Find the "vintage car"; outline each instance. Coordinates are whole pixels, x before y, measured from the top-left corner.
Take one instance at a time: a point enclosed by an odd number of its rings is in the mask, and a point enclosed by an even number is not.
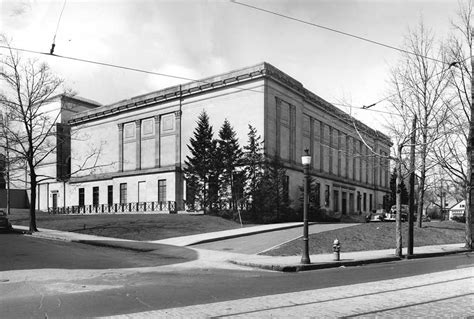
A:
[[[385,221],[386,215],[386,211],[383,209],[378,209],[375,211],[366,216],[366,222],[381,222]]]
[[[8,231],[12,229],[12,226],[7,217],[7,213],[2,210],[0,210],[0,231]]]
[[[408,205],[401,205],[401,222],[408,221],[409,207]],[[397,211],[396,209],[396,205],[393,205],[391,208],[390,212],[387,214],[386,219],[388,221],[395,221],[396,219],[396,215]],[[416,213],[415,214],[413,217],[413,221],[416,221],[417,218]]]

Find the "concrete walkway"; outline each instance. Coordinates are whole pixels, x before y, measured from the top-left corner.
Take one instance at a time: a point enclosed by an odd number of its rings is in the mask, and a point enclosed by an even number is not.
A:
[[[310,256],[311,264],[304,265],[300,263],[301,256],[277,256],[249,255],[214,251],[211,252],[207,250],[196,249],[200,254],[200,259],[211,255],[214,260],[218,259],[238,265],[278,271],[298,271],[336,267],[360,265],[379,262],[395,261],[403,259],[395,255],[394,249],[384,250],[352,252],[341,252],[340,261],[335,261],[333,254],[319,254]],[[282,224],[265,225],[218,232],[181,237],[157,241],[137,241],[97,236],[39,228],[39,232],[32,233],[34,237],[83,243],[128,249],[140,251],[151,251],[155,243],[157,247],[162,244],[184,246],[247,235],[294,227],[300,227],[303,223],[288,223]],[[409,258],[418,258],[440,256],[450,254],[472,252],[460,244],[426,246],[414,248],[414,255]],[[14,230],[27,231],[29,227],[21,226],[14,226]],[[220,259],[217,255],[222,255]]]

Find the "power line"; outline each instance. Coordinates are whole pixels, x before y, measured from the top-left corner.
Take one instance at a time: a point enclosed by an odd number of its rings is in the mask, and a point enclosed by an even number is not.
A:
[[[369,111],[374,112],[381,113],[398,116],[402,116],[400,114],[392,112],[378,110],[370,109],[369,108],[364,106],[360,107],[350,105],[339,103],[330,102],[331,104],[348,108],[352,108],[360,110]],[[372,105],[368,106],[370,107],[374,105]],[[373,104],[375,105],[376,103]]]
[[[437,62],[447,64],[451,64],[444,61],[429,57],[409,51],[387,44],[360,36],[328,27],[318,24],[307,21],[287,15],[251,5],[234,0],[230,0],[232,3],[267,13],[284,18],[298,22],[322,29],[333,32],[360,40],[377,45],[394,50],[408,54],[425,58]]]
[[[23,52],[42,55],[80,62],[98,65],[127,70],[132,71],[154,75],[178,79],[183,80],[208,84],[213,84],[209,82],[202,80],[198,80],[181,76],[174,75],[157,72],[141,69],[108,63],[73,57],[54,54],[32,50],[19,48],[0,45],[0,48],[13,50]],[[261,91],[238,87],[234,88],[230,88],[239,91],[250,91],[260,93],[264,93]]]

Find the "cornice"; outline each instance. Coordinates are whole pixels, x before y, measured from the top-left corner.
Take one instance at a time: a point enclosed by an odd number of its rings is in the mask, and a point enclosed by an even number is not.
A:
[[[334,116],[347,124],[352,125],[352,119],[349,115],[305,88],[302,83],[270,64],[265,62],[259,64],[241,69],[172,87],[117,102],[113,104],[96,108],[92,110],[80,113],[73,117],[68,124],[78,124],[124,112],[179,99],[225,88],[232,88],[242,83],[252,81],[263,78],[275,81],[285,86],[301,96],[304,100],[313,105]],[[355,120],[358,129],[365,134],[383,141],[391,146],[392,144],[387,136],[382,133],[371,128],[359,121]]]

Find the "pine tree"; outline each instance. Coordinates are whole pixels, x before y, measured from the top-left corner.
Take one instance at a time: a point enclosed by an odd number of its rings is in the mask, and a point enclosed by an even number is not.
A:
[[[245,174],[245,186],[244,191],[247,202],[253,202],[257,197],[257,191],[263,175],[263,170],[264,160],[263,149],[261,140],[261,136],[257,134],[257,130],[249,124],[248,141],[244,148],[243,162],[245,166],[244,170]],[[253,219],[257,220],[257,212],[256,205],[252,205],[251,210]]]
[[[209,123],[209,117],[204,110],[198,117],[197,126],[194,132],[193,136],[190,140],[190,144],[187,145],[192,156],[186,156],[184,174],[190,186],[189,189],[193,194],[187,197],[193,204],[196,199],[202,209],[207,210],[211,209],[211,204],[215,199],[215,183],[216,179],[215,167],[217,151],[217,144],[213,137],[213,130]]]
[[[391,208],[394,204],[395,206],[396,196],[396,184],[397,170],[395,167],[391,175],[390,184],[391,193],[390,196],[390,206]],[[409,201],[409,194],[403,179],[402,178],[401,185],[401,204],[407,205]]]
[[[242,156],[243,154],[234,130],[229,121],[226,118],[219,132],[218,149],[218,162],[220,166],[219,187],[219,195],[221,199],[229,208],[234,209],[236,208],[236,191],[235,186],[239,184],[234,181],[239,175],[235,169],[240,166],[242,162]]]
[[[266,159],[263,171],[263,175],[257,185],[254,202],[255,208],[260,214],[257,219],[264,222],[271,221],[277,221],[281,219],[283,215],[289,208],[290,203],[289,198],[286,170],[283,166],[278,157],[274,157]]]

